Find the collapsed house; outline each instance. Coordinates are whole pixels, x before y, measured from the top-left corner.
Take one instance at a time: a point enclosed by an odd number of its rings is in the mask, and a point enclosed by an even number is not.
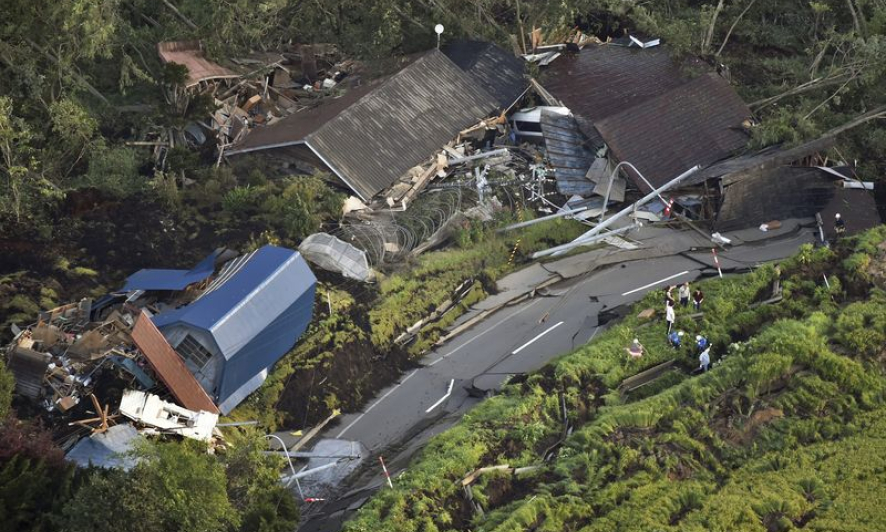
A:
[[[624,162],[624,173],[638,190],[647,193],[697,164],[704,167],[739,153],[748,143],[751,112],[725,79],[712,71],[692,78],[672,59],[664,47],[624,46],[616,44],[587,45],[580,53],[563,55],[549,67],[544,88],[548,91],[551,103],[572,111],[571,130],[572,144],[585,147],[581,157],[560,165],[570,169],[564,177],[558,167],[554,174],[576,193],[605,195],[605,190],[616,191],[615,199],[623,199],[624,183],[609,184],[609,177],[617,163]],[[559,136],[542,121],[542,130],[546,142],[560,142]],[[584,181],[579,177],[584,170]],[[550,157],[556,162],[556,153]],[[708,66],[696,64],[696,68]]]
[[[160,59],[165,64],[174,63],[185,67],[187,74],[184,86],[188,89],[212,80],[233,79],[239,78],[239,75],[224,67],[207,59],[204,55],[201,44],[197,41],[174,41],[158,43],[157,48]]]
[[[886,221],[878,210],[877,194],[882,197],[884,191],[875,185],[856,187],[860,182],[854,179],[851,168],[781,166],[742,179],[723,182],[723,200],[714,223],[714,229],[719,232],[764,225],[776,220],[813,218],[818,214],[823,221],[824,238],[829,239],[835,236],[832,223],[839,212],[845,221],[847,234],[852,234],[866,230]]]
[[[120,414],[153,431],[208,441],[219,415],[228,413],[263,383],[273,365],[293,347],[312,319],[316,279],[299,252],[266,245],[245,255],[216,251],[190,270],[142,270],[130,276],[122,289],[94,301],[86,300],[41,313],[36,323],[18,332],[7,350],[8,365],[16,381],[16,392],[58,416],[84,415],[91,398],[95,417],[73,423],[92,428],[94,434],[107,432]],[[93,393],[100,389],[105,393],[111,378],[125,389],[117,414],[110,414],[109,406],[101,407]]]
[[[459,48],[456,63],[438,50],[427,51],[390,78],[352,89],[342,97],[325,102],[312,109],[294,114],[267,128],[256,128],[240,143],[226,152],[228,157],[251,153],[262,152],[285,161],[302,161],[330,172],[365,202],[391,187],[411,169],[421,164],[462,131],[487,117],[497,115],[512,104],[524,91],[523,66],[516,58],[507,61],[507,54],[490,47]]]
[[[151,326],[159,330],[172,349],[149,349],[145,354],[159,375],[171,379],[167,383],[172,393],[184,392],[188,389],[172,383],[180,361],[222,413],[227,414],[264,381],[271,366],[291,349],[311,321],[316,280],[299,252],[271,246],[264,247],[226,262],[212,279],[206,278],[199,282],[199,289],[192,288],[193,283],[178,289],[193,271],[143,270],[128,279],[125,288],[127,293],[142,293],[133,301],[145,300],[146,308],[159,310],[151,318]],[[177,283],[173,295],[186,299],[185,303],[174,307],[158,297],[169,291],[173,281]],[[143,335],[148,342],[151,332],[147,325]],[[132,332],[141,339],[141,329]]]

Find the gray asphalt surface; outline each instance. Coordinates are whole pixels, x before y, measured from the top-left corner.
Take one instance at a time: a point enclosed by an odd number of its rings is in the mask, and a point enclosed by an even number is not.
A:
[[[385,458],[394,474],[408,464],[408,460],[429,436],[454,423],[479,400],[468,395],[468,387],[491,389],[500,385],[510,375],[536,370],[555,357],[571,351],[592,339],[599,329],[597,317],[600,311],[635,302],[650,291],[714,273],[711,252],[699,252],[659,258],[624,262],[552,286],[541,295],[498,311],[486,320],[452,339],[445,345],[427,354],[421,361],[422,366],[405,374],[398,383],[384,390],[361,412],[343,416],[338,426],[325,432],[324,437],[359,441],[373,454],[387,448]],[[813,241],[812,231],[802,231],[775,239],[736,247],[719,255],[724,269],[745,270],[761,262],[780,259],[792,255],[801,243]],[[353,491],[322,508],[311,508],[300,530],[306,532],[315,530],[334,531],[366,495],[383,484],[378,475],[369,475],[352,483]],[[445,396],[452,380],[451,394]]]

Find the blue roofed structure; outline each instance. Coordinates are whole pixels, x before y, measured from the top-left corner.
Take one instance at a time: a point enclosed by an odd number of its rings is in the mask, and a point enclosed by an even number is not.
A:
[[[223,252],[220,248],[205,258],[191,270],[149,269],[142,269],[128,277],[123,291],[129,292],[137,290],[163,290],[178,291],[183,290],[191,284],[202,281],[211,276],[215,268],[215,259]]]
[[[152,320],[223,413],[229,412],[264,381],[272,365],[293,347],[312,319],[316,279],[302,256],[297,251],[271,246],[267,246],[227,262],[212,279],[206,289],[194,300],[186,305],[156,314]],[[167,283],[158,277],[150,286],[171,286],[173,279]]]

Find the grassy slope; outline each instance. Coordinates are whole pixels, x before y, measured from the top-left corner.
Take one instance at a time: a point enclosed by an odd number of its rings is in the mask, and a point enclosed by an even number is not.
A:
[[[875,287],[871,274],[886,253],[875,246],[886,239],[886,227],[842,244],[836,252],[807,248],[781,265],[785,299],[781,304],[752,307],[753,302],[768,299],[776,268],[767,265],[746,276],[705,283],[707,311],[700,323],[678,318],[678,326],[690,333],[702,331],[713,340],[717,367],[701,377],[671,376],[632,397],[623,398],[613,389],[627,376],[676,355],[684,371],[696,363],[689,349],[676,354],[665,345],[658,322],[645,325],[632,316],[600,335],[594,343],[564,357],[472,411],[458,426],[433,440],[397,483],[397,490],[381,492],[346,528],[352,531],[413,531],[456,530],[490,531],[739,530],[883,530],[886,513],[871,501],[886,500],[886,436],[883,361],[886,338],[886,295]],[[473,484],[473,495],[484,515],[471,511],[458,481],[473,469],[504,463],[514,466],[543,465],[541,469],[522,477],[488,473]],[[564,396],[573,432],[548,464],[540,458],[559,441],[563,431],[559,402]],[[634,334],[649,348],[641,361],[627,360],[623,348]],[[659,305],[659,294],[649,295],[636,309]],[[831,288],[823,287],[822,275],[827,273]]]

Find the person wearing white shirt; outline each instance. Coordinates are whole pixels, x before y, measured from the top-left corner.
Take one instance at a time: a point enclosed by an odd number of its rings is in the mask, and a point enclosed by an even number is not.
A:
[[[700,364],[699,369],[701,372],[705,372],[709,370],[710,366],[710,349],[709,347],[703,351],[699,356],[699,360]]]
[[[669,301],[666,305],[666,311],[667,333],[665,334],[670,334],[674,324],[675,320],[675,309],[673,301]]]
[[[680,286],[678,291],[679,299],[681,306],[686,307],[688,306],[691,294],[689,282],[687,282]]]

